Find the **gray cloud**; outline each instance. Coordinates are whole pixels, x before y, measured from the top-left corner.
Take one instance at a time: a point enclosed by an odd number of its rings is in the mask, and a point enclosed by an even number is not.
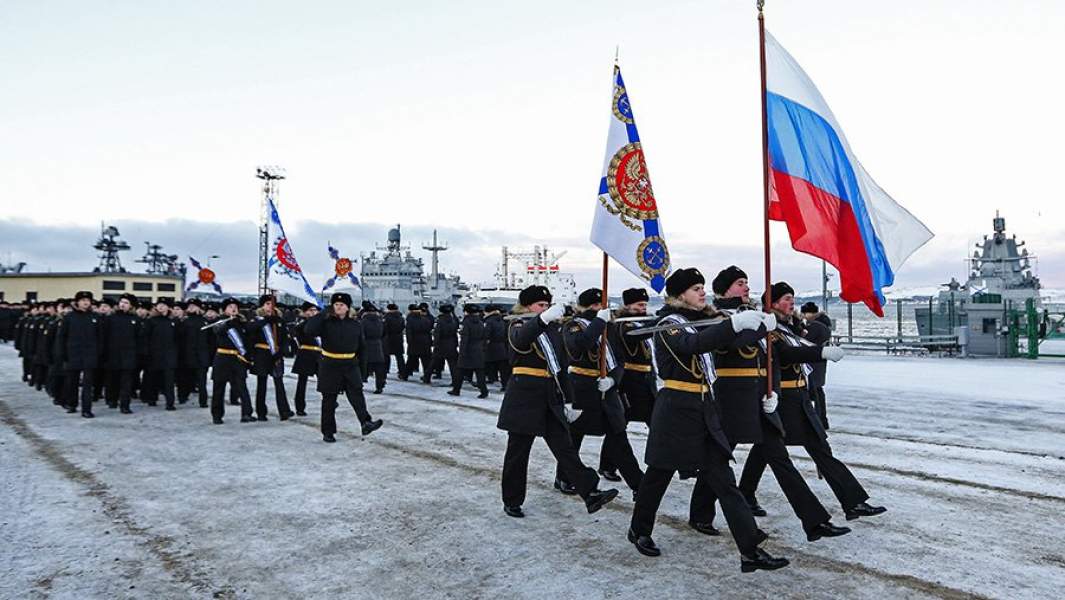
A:
[[[122,254],[123,266],[132,271],[142,271],[144,266],[133,261],[144,253],[144,241],[161,244],[166,252],[179,255],[185,262],[190,254],[204,262],[210,254],[221,256],[211,262],[224,288],[234,291],[253,291],[256,285],[257,227],[252,221],[213,223],[173,218],[165,222],[113,221],[133,250]],[[568,251],[561,263],[564,269],[575,274],[580,287],[599,285],[600,253],[582,237],[536,237],[524,233],[440,227],[437,234],[450,248],[440,256],[442,270],[460,274],[467,281],[476,282],[490,279],[500,258],[500,246],[507,245],[514,249],[530,248],[533,244],[548,245],[554,251]],[[0,262],[26,262],[28,271],[89,271],[99,262],[92,247],[100,232],[97,226],[41,225],[24,220],[0,219]],[[333,266],[325,247],[328,241],[352,259],[384,244],[390,223],[330,223],[318,221],[287,223],[288,233],[298,257],[313,286],[319,285]],[[705,240],[679,239],[670,244],[674,266],[698,266],[709,275],[732,263],[746,269],[753,281],[761,281],[762,250],[757,246],[723,246]],[[945,282],[952,276],[964,278],[967,240],[959,239],[937,247],[951,247],[950,251],[919,250],[897,276],[896,287],[928,286]],[[773,280],[787,279],[798,289],[820,288],[820,260],[794,252],[783,242],[773,247]],[[1040,255],[1040,274],[1046,287],[1065,287],[1065,241],[1033,250]],[[402,227],[405,244],[409,244],[413,255],[424,259],[428,268],[429,253],[420,247],[432,239],[433,226],[421,224]],[[639,282],[619,269],[613,269],[614,286],[627,287]],[[1065,240],[1065,232],[1052,239]]]

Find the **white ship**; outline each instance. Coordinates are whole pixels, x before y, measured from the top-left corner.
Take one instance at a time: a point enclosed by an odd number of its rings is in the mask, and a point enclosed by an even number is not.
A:
[[[550,290],[556,303],[573,304],[577,299],[576,283],[572,274],[562,272],[558,262],[565,253],[552,254],[547,247],[536,245],[531,252],[513,251],[506,246],[502,247],[501,261],[497,267],[493,281],[475,285],[463,299],[463,303],[486,304],[500,304],[507,308],[517,303],[518,297],[521,290],[531,285],[544,285]]]

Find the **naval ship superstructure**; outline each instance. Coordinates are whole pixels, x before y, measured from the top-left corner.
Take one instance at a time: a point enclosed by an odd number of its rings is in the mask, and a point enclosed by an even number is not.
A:
[[[463,303],[483,304],[497,304],[509,308],[517,303],[520,291],[529,285],[543,285],[551,291],[555,303],[574,304],[577,299],[576,283],[573,274],[562,272],[558,261],[566,252],[552,253],[547,246],[535,245],[531,251],[514,251],[505,246],[502,247],[501,260],[494,275],[493,281],[474,285],[463,299]]]
[[[971,354],[1003,356],[1007,345],[1007,318],[1009,311],[1024,310],[1029,299],[1037,310],[1043,306],[1040,297],[1041,284],[1038,277],[1033,273],[1031,260],[1037,258],[1024,247],[1026,242],[1017,240],[1016,235],[1007,236],[1005,218],[996,213],[991,236],[985,234],[968,261],[970,268],[969,277],[964,284],[952,278],[929,306],[914,308],[919,335],[923,336],[938,335],[957,335],[964,326]]]
[[[376,245],[376,250],[361,255],[361,270],[359,278],[363,300],[371,301],[381,309],[390,303],[396,303],[404,312],[410,304],[428,303],[433,310],[444,304],[456,304],[469,289],[458,276],[441,273],[439,266],[439,253],[448,249],[445,245],[439,244],[435,230],[432,244],[422,246],[432,254],[430,274],[425,275],[423,259],[412,256],[409,246],[402,242],[401,228],[399,224],[389,230],[386,245]]]

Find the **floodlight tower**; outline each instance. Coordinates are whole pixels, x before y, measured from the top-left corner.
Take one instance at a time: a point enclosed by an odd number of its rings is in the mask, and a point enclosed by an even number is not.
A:
[[[258,282],[258,293],[262,295],[267,293],[269,262],[269,254],[268,225],[270,217],[269,201],[272,200],[275,206],[277,205],[278,182],[286,178],[286,173],[283,168],[276,166],[261,166],[256,168],[256,177],[263,180],[262,195],[260,211],[260,220]]]

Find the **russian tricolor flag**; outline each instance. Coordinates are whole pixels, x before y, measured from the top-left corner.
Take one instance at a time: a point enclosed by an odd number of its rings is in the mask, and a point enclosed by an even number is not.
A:
[[[934,236],[928,228],[896,202],[874,182],[856,158],[832,112],[816,87],[792,56],[770,35],[766,33],[766,75],[770,181],[769,218],[786,222],[793,248],[826,260],[840,272],[841,298],[849,302],[864,302],[877,316],[883,316],[883,288],[893,285],[895,272],[913,252]]]

